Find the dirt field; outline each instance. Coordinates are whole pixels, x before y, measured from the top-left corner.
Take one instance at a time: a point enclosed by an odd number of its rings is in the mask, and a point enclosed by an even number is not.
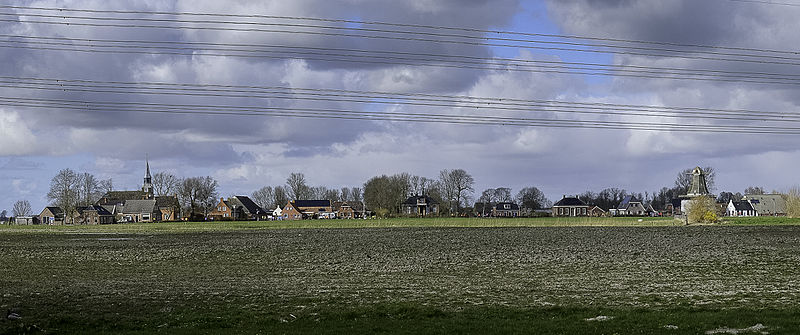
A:
[[[800,331],[800,226],[572,227],[285,229],[119,233],[80,231],[0,231],[0,246],[3,256],[0,272],[0,309],[20,314],[21,320],[0,320],[0,332],[192,332],[196,331],[335,332],[341,330],[367,332],[532,332],[550,332],[694,333],[724,329],[743,329],[761,324],[759,331],[775,334]]]

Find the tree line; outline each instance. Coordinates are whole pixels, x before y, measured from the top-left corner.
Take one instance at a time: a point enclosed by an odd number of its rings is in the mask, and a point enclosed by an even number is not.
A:
[[[502,202],[513,202],[529,213],[534,210],[550,208],[553,204],[538,188],[531,186],[523,187],[514,195],[510,187],[487,188],[475,199],[474,189],[475,179],[464,169],[444,169],[434,178],[403,173],[376,176],[369,179],[360,187],[329,188],[325,186],[310,186],[303,173],[290,173],[284,184],[263,186],[251,194],[251,200],[266,210],[284,206],[288,201],[298,199],[314,199],[358,203],[380,216],[401,215],[403,202],[411,196],[422,195],[429,197],[440,204],[440,215],[484,215],[491,211],[492,205]],[[152,177],[153,192],[155,196],[175,196],[189,218],[200,218],[212,210],[218,202],[218,182],[209,176],[181,178],[167,172],[157,172]],[[105,193],[115,190],[112,179],[99,179],[87,172],[77,172],[67,168],[59,171],[52,179],[47,197],[52,205],[60,207],[68,218],[72,218],[78,208],[96,203]],[[688,168],[678,173],[673,185],[654,192],[637,193],[617,188],[607,188],[598,192],[586,191],[576,196],[586,203],[606,209],[615,208],[626,196],[630,196],[657,210],[664,210],[671,201],[688,192],[692,182],[692,169]],[[15,202],[13,209],[14,217],[32,215],[32,209],[27,199]],[[721,203],[742,199],[742,193],[721,192],[716,200]],[[712,167],[704,167],[708,189],[714,192],[716,172]],[[744,194],[765,194],[763,187],[751,186],[744,190]],[[7,212],[3,211],[1,217],[5,217]]]

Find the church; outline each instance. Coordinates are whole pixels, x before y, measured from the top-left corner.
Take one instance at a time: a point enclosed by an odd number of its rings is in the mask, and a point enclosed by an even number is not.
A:
[[[180,220],[180,206],[176,195],[155,195],[149,165],[149,160],[146,160],[146,169],[141,190],[129,191],[110,191],[105,194],[98,200],[96,204],[101,206],[114,215],[117,223],[140,222],[175,221]]]

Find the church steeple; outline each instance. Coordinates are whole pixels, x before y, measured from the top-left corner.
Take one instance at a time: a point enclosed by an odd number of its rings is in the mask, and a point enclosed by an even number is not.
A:
[[[153,191],[152,178],[150,172],[149,163],[149,159],[146,154],[146,173],[145,173],[143,185],[142,190],[145,194],[145,197],[148,199],[153,197]]]

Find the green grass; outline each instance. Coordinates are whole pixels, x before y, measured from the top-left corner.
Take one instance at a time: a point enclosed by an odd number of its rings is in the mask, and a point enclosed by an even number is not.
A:
[[[233,222],[229,221],[209,222],[171,222],[104,225],[72,225],[56,226],[34,225],[25,226],[15,225],[0,225],[0,232],[105,232],[134,233],[138,232],[163,233],[202,231],[222,231],[275,229],[314,228],[385,228],[408,227],[533,227],[556,226],[665,226],[681,224],[672,218],[665,217],[659,218],[646,217],[642,218],[631,217],[595,218],[586,217],[572,218],[544,217],[540,218],[401,218],[379,219],[279,221],[243,221]]]
[[[500,220],[440,219],[347,220],[257,223],[177,223],[94,226],[13,226],[0,228],[0,311],[11,309],[23,316],[17,321],[0,319],[0,333],[155,333],[395,333],[696,334],[724,327],[742,329],[762,323],[770,334],[800,334],[800,243],[800,225],[741,224],[673,226],[671,220],[606,219],[571,222],[545,218]],[[321,229],[312,225],[330,225],[357,229]],[[600,315],[614,317],[607,321],[586,321]]]

